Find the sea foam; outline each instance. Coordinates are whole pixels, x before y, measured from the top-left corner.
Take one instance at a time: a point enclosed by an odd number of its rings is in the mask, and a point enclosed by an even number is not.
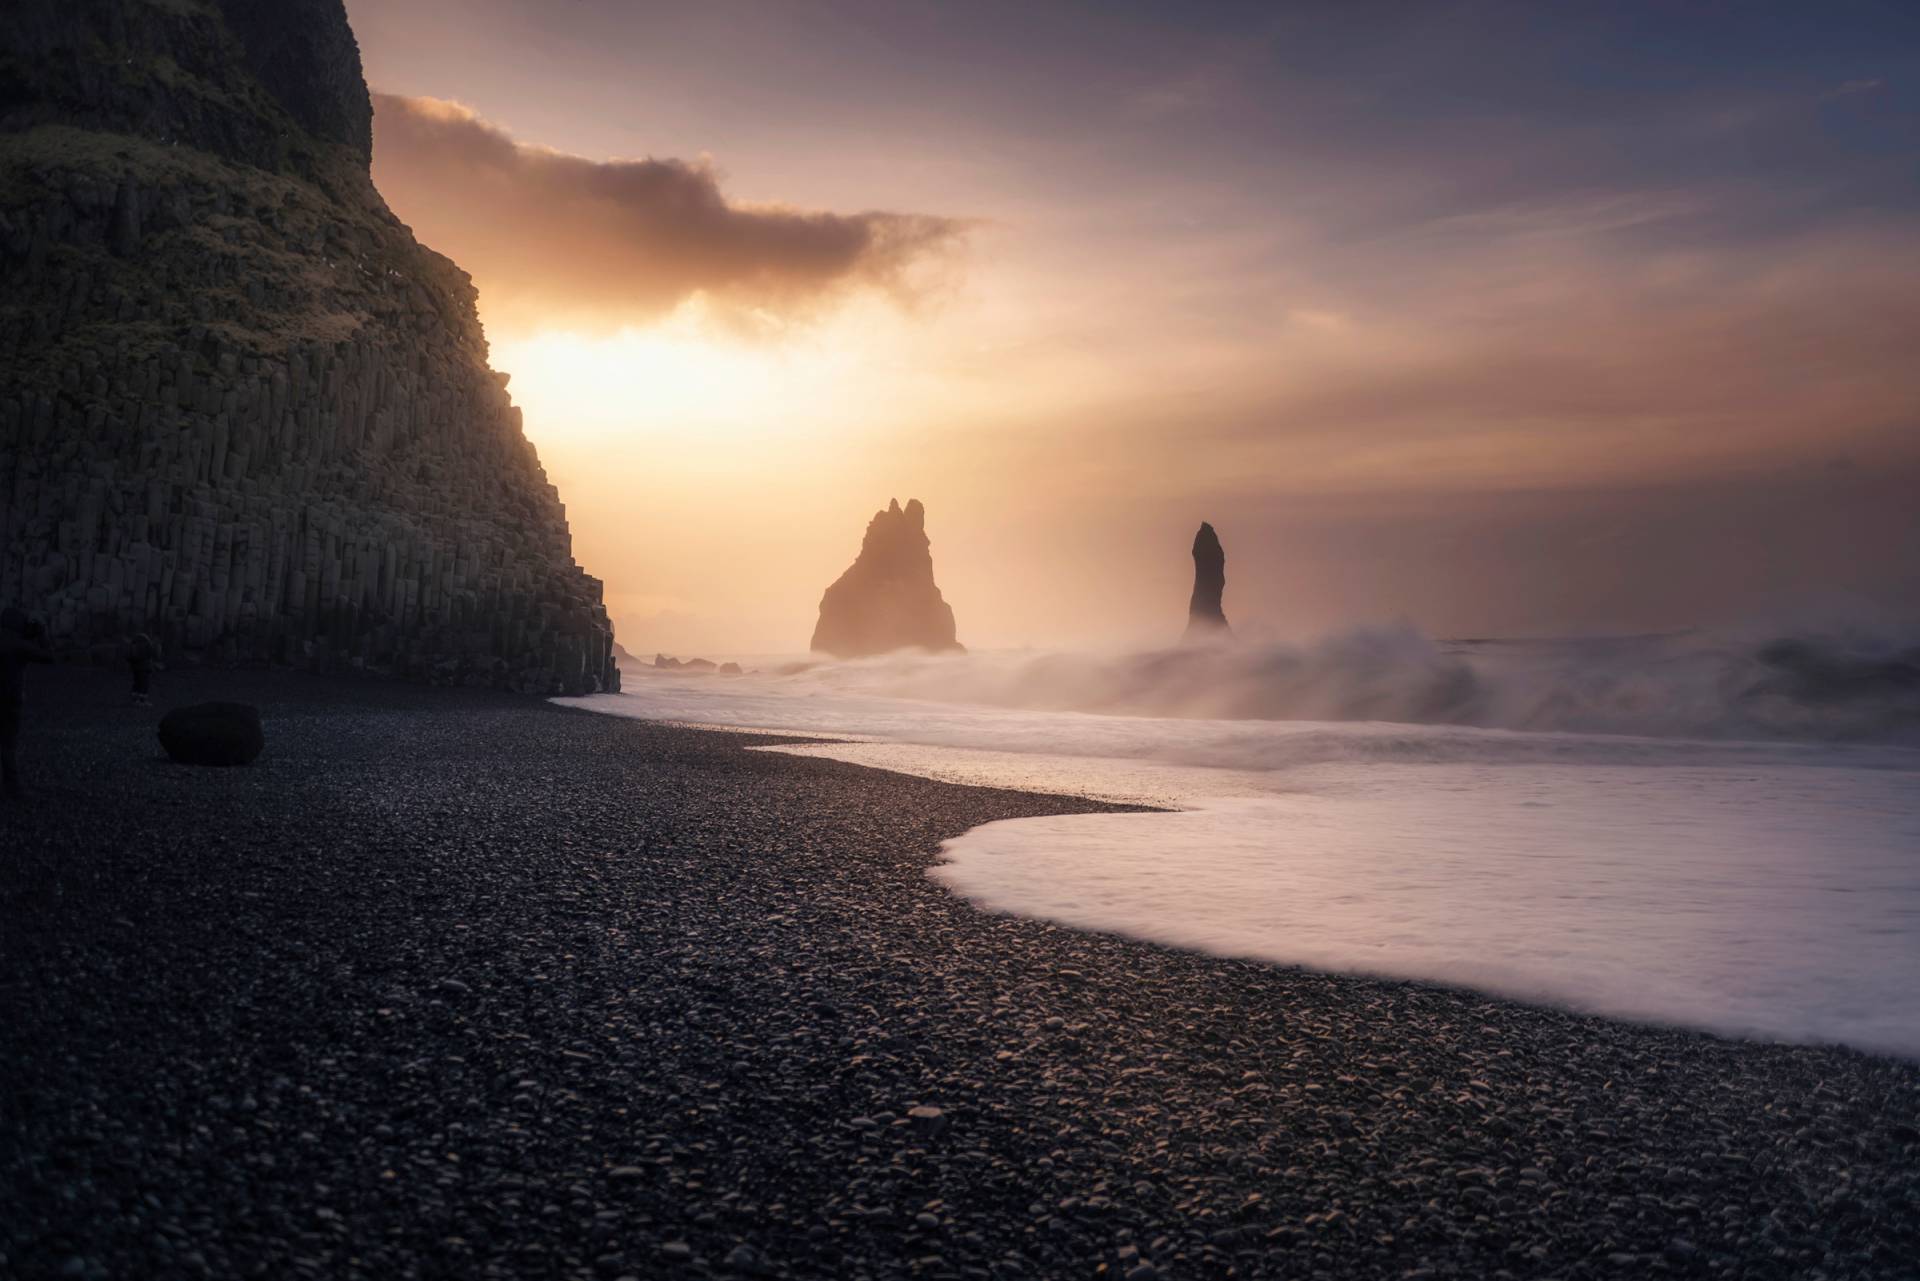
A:
[[[1127,655],[982,655],[769,666],[740,679],[630,675],[628,693],[572,701],[599,711],[683,722],[837,737],[837,741],[781,748],[957,782],[1082,794],[1155,807],[1163,812],[1051,817],[990,824],[948,841],[934,876],[982,906],[1231,956],[1453,984],[1605,1014],[1775,1039],[1828,1041],[1920,1057],[1920,751],[1909,745],[1899,652],[1803,661],[1798,676],[1735,644],[1674,638],[1442,647],[1390,629],[1297,649]],[[1266,692],[1254,710],[1297,714],[1227,717],[1215,679]]]

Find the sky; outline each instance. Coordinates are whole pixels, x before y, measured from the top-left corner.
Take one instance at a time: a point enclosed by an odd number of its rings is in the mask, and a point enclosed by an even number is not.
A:
[[[1413,4],[639,3],[608,0],[348,0],[376,104],[374,179],[398,215],[474,275],[493,353],[570,514],[578,560],[602,579],[621,643],[634,652],[783,652],[804,649],[823,589],[851,562],[867,519],[892,498],[924,500],[938,579],[970,646],[1171,643],[1183,630],[1193,529],[1211,520],[1227,549],[1227,613],[1242,633],[1298,639],[1361,623],[1408,622],[1440,637],[1750,627],[1813,619],[1914,620],[1920,598],[1920,7],[1905,3]]]

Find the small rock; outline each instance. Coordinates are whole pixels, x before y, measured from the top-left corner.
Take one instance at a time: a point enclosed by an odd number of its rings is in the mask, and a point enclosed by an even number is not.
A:
[[[264,748],[264,737],[258,709],[248,704],[225,702],[210,702],[171,710],[161,719],[157,735],[168,756],[177,763],[219,767],[244,766],[252,763]]]
[[[767,1270],[755,1250],[749,1245],[742,1243],[734,1247],[725,1258],[724,1266],[730,1270],[752,1274],[758,1274]]]

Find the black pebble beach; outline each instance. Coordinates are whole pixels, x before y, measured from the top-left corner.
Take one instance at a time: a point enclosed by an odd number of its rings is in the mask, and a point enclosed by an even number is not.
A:
[[[126,707],[117,675],[45,668],[30,673],[23,751],[30,801],[0,810],[0,1277],[1112,1277],[1912,1277],[1920,1274],[1920,1065],[1834,1048],[1742,1043],[1507,1003],[1468,993],[1218,959],[976,911],[925,876],[941,841],[989,819],[1099,808],[1080,800],[960,787],[745,748],[759,739],[605,717],[508,696],[288,676],[163,673],[153,708]],[[262,706],[267,750],[253,767],[219,770],[169,764],[154,735],[168,705],[236,697]]]

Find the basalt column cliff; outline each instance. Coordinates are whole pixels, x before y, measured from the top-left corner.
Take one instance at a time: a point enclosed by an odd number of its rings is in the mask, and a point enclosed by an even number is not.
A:
[[[488,357],[467,275],[414,240],[370,183],[371,107],[341,0],[14,0],[0,28],[0,597],[44,616],[56,649],[110,655],[135,631],[155,633],[173,657],[367,670],[544,692],[618,687],[600,584],[573,563],[564,510]]]

